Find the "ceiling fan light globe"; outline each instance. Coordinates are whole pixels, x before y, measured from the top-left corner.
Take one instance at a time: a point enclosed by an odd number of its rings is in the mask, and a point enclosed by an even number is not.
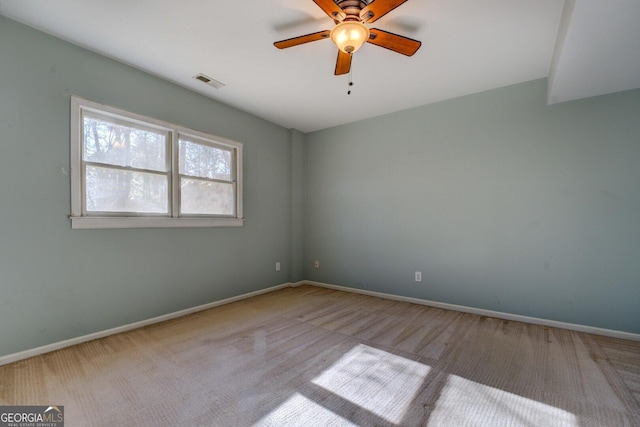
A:
[[[332,40],[340,50],[346,53],[354,53],[364,44],[369,37],[370,33],[368,28],[363,23],[355,21],[346,21],[338,24],[331,30],[330,36]]]

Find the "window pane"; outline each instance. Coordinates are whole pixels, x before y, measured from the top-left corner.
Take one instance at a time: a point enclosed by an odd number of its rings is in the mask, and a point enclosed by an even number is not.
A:
[[[86,170],[86,208],[88,212],[122,212],[145,213],[168,213],[168,179],[166,175],[162,175],[98,167],[87,165]]]
[[[196,177],[225,180],[232,181],[232,151],[201,144],[180,138],[179,143],[179,152],[180,174]]]
[[[195,179],[181,178],[181,213],[188,214],[234,215],[234,184],[221,183]]]
[[[149,130],[111,123],[107,121],[90,117],[84,117],[83,159],[87,161],[159,171],[167,171],[166,157],[167,153],[167,133],[154,132]]]

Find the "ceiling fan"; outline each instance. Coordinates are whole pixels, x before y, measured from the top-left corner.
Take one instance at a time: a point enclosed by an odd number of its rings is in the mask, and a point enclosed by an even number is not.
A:
[[[331,29],[279,41],[274,43],[275,47],[283,49],[306,43],[330,38],[338,48],[338,55],[334,75],[348,74],[351,68],[352,55],[366,42],[400,53],[407,56],[411,56],[421,47],[421,42],[399,35],[378,29],[369,29],[365,24],[372,23],[408,0],[312,0],[337,24]]]

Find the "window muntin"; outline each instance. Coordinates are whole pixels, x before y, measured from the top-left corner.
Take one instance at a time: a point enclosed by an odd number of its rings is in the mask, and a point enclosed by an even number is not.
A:
[[[71,169],[72,203],[72,228],[195,227],[226,226],[242,226],[242,144],[77,98],[72,96]]]

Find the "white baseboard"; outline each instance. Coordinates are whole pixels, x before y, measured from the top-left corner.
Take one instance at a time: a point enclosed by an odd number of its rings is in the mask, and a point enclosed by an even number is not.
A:
[[[283,284],[248,293],[225,299],[190,308],[148,319],[90,334],[58,342],[0,357],[0,366],[42,354],[90,341],[139,328],[153,324],[162,322],[205,310],[222,305],[227,304],[277,290],[292,286],[294,284],[288,283]]]
[[[640,341],[640,334],[569,323],[539,318],[525,316],[470,307],[433,301],[378,292],[312,281],[302,281],[291,285],[296,286],[305,284],[337,290],[361,294],[399,301],[406,302],[438,308],[474,314],[483,316],[515,321],[531,324],[552,327],[617,338],[635,341]]]
[[[305,280],[293,283],[287,283],[190,308],[102,331],[58,342],[0,357],[0,366],[42,354],[101,338],[173,319],[194,313],[256,296],[289,287],[296,287],[305,284],[348,292],[357,293],[376,297],[428,306],[490,317],[564,329],[593,334],[636,341],[640,341],[640,334],[581,325],[519,315],[445,303],[366,290],[312,281]]]

